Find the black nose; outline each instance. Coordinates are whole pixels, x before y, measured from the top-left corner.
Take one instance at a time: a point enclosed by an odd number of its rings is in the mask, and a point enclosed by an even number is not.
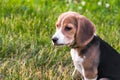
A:
[[[57,44],[58,38],[54,37],[56,38],[52,38],[52,40],[55,44],[56,42]]]

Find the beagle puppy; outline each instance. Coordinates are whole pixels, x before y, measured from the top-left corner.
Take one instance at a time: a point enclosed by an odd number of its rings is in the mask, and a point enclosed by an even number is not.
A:
[[[72,75],[74,78],[74,76],[76,73],[77,70],[80,74],[79,74],[82,80],[120,80],[120,56],[118,52],[114,49],[107,43],[101,39],[101,38],[96,35],[95,34],[95,27],[93,23],[88,19],[86,17],[75,12],[64,12],[66,13],[62,13],[59,17],[56,24],[56,33],[53,35],[52,40],[53,44],[59,46],[66,45],[70,47],[71,49],[71,55],[74,65],[75,68]]]

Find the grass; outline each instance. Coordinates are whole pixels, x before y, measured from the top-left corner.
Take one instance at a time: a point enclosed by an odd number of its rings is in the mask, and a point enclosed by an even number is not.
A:
[[[51,43],[51,38],[55,31],[55,23],[57,19],[60,14],[66,11],[75,11],[88,17],[96,26],[97,31],[96,32],[100,37],[106,41],[112,46],[120,53],[120,9],[119,0],[101,0],[97,1],[93,0],[81,0],[77,2],[76,1],[78,0],[1,0],[0,3],[0,80],[69,80],[71,79],[71,75],[74,67],[71,59],[69,51],[70,49],[67,47],[54,47]]]

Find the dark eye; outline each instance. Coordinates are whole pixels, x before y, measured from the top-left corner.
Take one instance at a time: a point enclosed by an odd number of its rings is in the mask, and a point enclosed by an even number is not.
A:
[[[67,26],[65,28],[66,31],[70,31],[72,28]]]

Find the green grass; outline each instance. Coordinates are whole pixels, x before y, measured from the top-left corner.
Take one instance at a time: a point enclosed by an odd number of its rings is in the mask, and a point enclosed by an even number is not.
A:
[[[77,2],[70,0],[0,0],[0,80],[69,80],[71,79],[71,75],[74,67],[71,59],[69,51],[70,49],[67,47],[54,47],[51,42],[51,38],[55,31],[55,23],[57,19],[60,14],[66,11],[75,11],[89,18],[96,26],[97,31],[96,32],[100,37],[106,41],[112,46],[120,53],[120,4],[119,6],[120,1],[118,0],[101,0],[97,1],[93,0],[81,0]],[[85,1],[86,3],[85,5],[81,5],[82,1]],[[110,5],[107,9],[105,6],[107,3]],[[102,3],[99,7],[98,2],[102,2]]]

